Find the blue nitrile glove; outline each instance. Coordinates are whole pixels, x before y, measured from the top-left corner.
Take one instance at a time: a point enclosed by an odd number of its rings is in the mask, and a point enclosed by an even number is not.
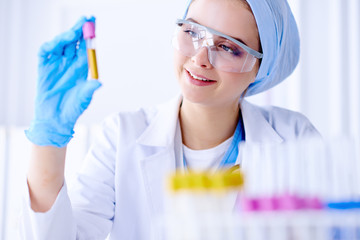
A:
[[[87,21],[96,21],[93,17],[89,19],[82,17],[72,29],[56,37],[53,41],[43,44],[39,52],[39,61],[37,91],[37,96],[35,102],[35,115],[33,120],[30,125],[29,129],[25,131],[27,138],[36,145],[63,147],[70,141],[74,133],[73,129],[76,122],[79,117],[88,106],[92,98],[94,91],[100,87],[101,83],[95,80],[87,80],[88,70],[86,47],[82,32],[82,25]]]

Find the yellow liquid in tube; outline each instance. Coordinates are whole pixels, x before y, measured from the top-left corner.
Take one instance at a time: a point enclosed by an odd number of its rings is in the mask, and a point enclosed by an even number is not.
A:
[[[98,73],[96,57],[96,53],[95,49],[87,49],[88,61],[91,77],[91,79],[98,79]]]

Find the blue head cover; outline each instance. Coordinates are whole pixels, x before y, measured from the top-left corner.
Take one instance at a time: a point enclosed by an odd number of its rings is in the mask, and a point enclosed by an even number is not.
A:
[[[278,84],[288,77],[293,72],[299,61],[300,47],[300,43],[298,29],[294,17],[286,0],[247,0],[253,12],[258,28],[262,48],[263,56],[259,70],[254,83],[250,84],[246,96],[254,95],[269,89]],[[186,17],[191,1],[188,4],[184,18]]]

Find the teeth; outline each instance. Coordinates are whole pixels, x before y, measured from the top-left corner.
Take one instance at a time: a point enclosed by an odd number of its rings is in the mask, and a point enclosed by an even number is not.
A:
[[[210,82],[212,80],[208,80],[203,78],[198,77],[194,75],[190,72],[189,72],[191,76],[195,79],[207,82]]]

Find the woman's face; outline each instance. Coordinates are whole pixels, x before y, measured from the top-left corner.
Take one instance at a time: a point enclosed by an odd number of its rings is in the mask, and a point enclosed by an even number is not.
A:
[[[208,59],[207,49],[204,46],[197,54],[192,57],[186,57],[176,50],[174,54],[175,71],[183,94],[184,100],[209,106],[223,106],[229,104],[237,104],[241,95],[254,80],[256,76],[259,66],[259,59],[256,63],[251,72],[240,73],[226,72],[218,70],[211,65]],[[246,5],[239,0],[195,0],[191,5],[188,14],[186,18],[195,21],[200,24],[218,31],[235,38],[240,39],[248,46],[253,49],[259,51],[260,49],[260,44],[256,22],[253,15]],[[204,81],[194,78],[195,76],[212,81]]]

